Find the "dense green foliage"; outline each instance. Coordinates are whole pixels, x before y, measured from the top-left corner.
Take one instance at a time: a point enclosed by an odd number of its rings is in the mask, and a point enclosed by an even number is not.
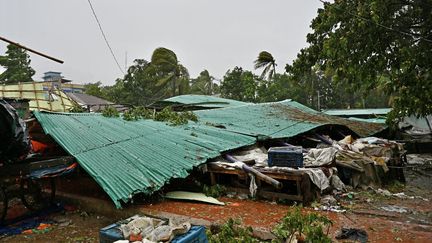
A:
[[[222,97],[242,101],[257,102],[257,89],[260,79],[250,71],[243,70],[241,67],[235,67],[232,71],[228,70],[224,77],[220,87],[221,95]]]
[[[201,72],[197,78],[191,79],[190,95],[191,94],[210,95],[217,94],[219,91],[219,86],[214,82],[215,78],[211,76],[207,70],[205,70]]]
[[[7,84],[11,84],[19,82],[24,82],[33,81],[32,76],[36,73],[30,66],[31,61],[28,55],[25,50],[21,48],[11,44],[10,43],[7,47],[6,55],[0,57],[0,65],[7,69],[2,73],[0,75],[0,83]]]
[[[151,63],[143,59],[138,59],[130,66],[126,75],[122,78],[117,80],[113,86],[104,86],[99,82],[86,85],[86,93],[92,95],[103,98],[116,103],[133,106],[145,106],[176,94],[194,94],[211,95],[220,94],[221,97],[250,102],[269,102],[292,99],[318,110],[322,109],[341,108],[388,107],[388,96],[380,89],[369,90],[365,88],[360,88],[353,84],[339,81],[334,78],[315,68],[308,73],[303,73],[302,78],[297,80],[297,76],[285,73],[279,74],[275,72],[276,63],[271,54],[267,52],[261,52],[255,62],[256,68],[264,68],[261,76],[256,75],[251,72],[240,67],[235,67],[227,72],[219,85],[207,70],[202,71],[197,78],[190,79],[184,67],[180,65],[175,54],[166,48],[157,48],[153,54]]]
[[[257,75],[236,66],[232,71],[228,71],[221,83],[221,97],[228,98],[251,102],[273,102],[288,99],[292,99],[296,101],[318,110],[334,108],[360,108],[387,107],[388,103],[388,96],[377,90],[367,92],[361,89],[355,89],[349,85],[338,82],[317,72],[312,72],[308,75],[306,75],[299,81],[295,79],[292,75],[284,74],[276,74],[270,79],[262,79]]]
[[[332,3],[325,3],[323,9],[319,9],[317,17],[313,20],[311,25],[313,32],[306,37],[310,46],[301,50],[297,58],[292,65],[287,65],[286,71],[294,75],[297,80],[303,80],[315,69],[321,70],[326,77],[331,77],[346,90],[362,90],[366,92],[380,90],[391,96],[391,103],[393,107],[393,116],[400,117],[411,114],[424,115],[432,113],[432,8],[432,0],[416,1],[394,0],[389,1],[367,0],[337,0]]]
[[[171,125],[182,125],[186,124],[190,121],[197,122],[198,118],[194,113],[189,111],[183,112],[176,112],[171,109],[171,107],[167,107],[162,110],[157,112],[148,109],[142,106],[137,106],[139,107],[134,107],[126,111],[122,114],[122,118],[127,121],[136,121],[142,119],[152,119],[158,121],[166,122]],[[106,117],[120,117],[120,113],[113,107],[109,106],[102,110],[102,115]]]
[[[151,62],[141,59],[136,59],[133,64],[129,67],[127,72],[123,78],[117,79],[115,84],[111,86],[102,86],[100,82],[86,85],[86,93],[92,95],[103,98],[116,103],[130,105],[134,106],[147,105],[159,100],[176,95],[187,93],[189,92],[189,75],[187,69],[178,62],[177,57],[171,50],[164,48],[158,48],[152,53]]]
[[[120,114],[119,113],[114,107],[110,106],[106,107],[106,108],[102,110],[102,115],[105,117],[119,117]]]
[[[180,125],[187,124],[189,119],[190,120],[196,122],[198,121],[198,117],[193,113],[189,111],[183,112],[174,112],[170,107],[166,107],[161,111],[156,113],[154,119],[154,120],[159,121],[163,121],[167,122],[171,125]]]

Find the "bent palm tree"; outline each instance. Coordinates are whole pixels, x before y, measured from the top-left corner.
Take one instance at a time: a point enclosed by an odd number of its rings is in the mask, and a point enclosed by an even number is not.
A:
[[[153,53],[151,59],[151,64],[156,74],[156,75],[161,78],[157,81],[156,86],[166,87],[171,83],[172,95],[175,96],[177,88],[178,88],[180,94],[186,89],[187,89],[185,80],[189,80],[189,74],[186,68],[179,63],[176,54],[172,51],[166,48],[161,48],[156,49]]]
[[[274,75],[276,71],[276,65],[275,60],[271,54],[269,52],[265,51],[261,51],[259,54],[259,55],[255,61],[253,62],[255,63],[254,68],[257,69],[264,68],[261,74],[261,78],[264,78],[267,74],[268,76],[268,80],[271,80]]]

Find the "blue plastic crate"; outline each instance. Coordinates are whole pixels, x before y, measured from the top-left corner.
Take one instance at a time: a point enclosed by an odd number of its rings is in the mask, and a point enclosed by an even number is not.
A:
[[[207,237],[205,233],[205,226],[192,226],[190,230],[186,233],[178,236],[174,238],[171,242],[180,243],[208,243]],[[99,233],[99,243],[110,243],[114,242],[118,240],[125,240],[119,226],[119,223],[115,223],[101,229]]]
[[[271,168],[271,166],[286,167],[292,167],[294,168],[303,167],[303,160],[302,147],[298,146],[293,146],[291,147],[271,147],[268,151],[268,164]]]
[[[190,230],[186,233],[182,235],[180,235],[174,238],[171,242],[176,243],[208,243],[207,234],[206,236],[205,229],[207,229],[203,226],[192,226]]]

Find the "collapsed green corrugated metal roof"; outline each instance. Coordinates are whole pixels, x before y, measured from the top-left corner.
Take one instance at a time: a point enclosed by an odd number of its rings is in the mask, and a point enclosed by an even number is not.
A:
[[[204,95],[178,95],[180,96],[175,96],[164,100],[164,101],[177,103],[185,105],[190,105],[210,108],[214,108],[229,107],[242,105],[251,104],[250,103],[229,99],[212,96]]]
[[[218,157],[221,152],[255,143],[254,137],[237,134],[201,124],[190,123],[182,126],[169,126],[164,123],[151,120],[126,121],[121,118],[107,118],[98,114],[80,113],[55,113],[35,112],[35,116],[42,126],[46,134],[51,135],[67,152],[75,157],[83,168],[90,174],[112,199],[117,207],[121,206],[121,201],[126,202],[135,194],[141,192],[149,194],[160,189],[170,178],[185,178],[193,167],[205,162],[210,158]]]
[[[370,108],[368,109],[333,109],[325,110],[322,112],[329,115],[340,116],[352,116],[371,115],[387,115],[391,110],[391,108]]]
[[[309,108],[301,104],[291,100],[284,100],[286,101],[268,103],[252,104],[240,106],[209,110],[196,111],[200,122],[213,125],[219,127],[223,127],[228,131],[258,137],[258,140],[276,138],[288,138],[306,132],[324,125],[342,125],[349,128],[360,136],[369,136],[385,129],[385,125],[355,121],[327,115]]]
[[[46,133],[50,135],[69,153],[75,157],[83,168],[93,177],[112,199],[117,207],[121,207],[121,201],[126,202],[135,194],[141,192],[149,194],[158,190],[172,178],[184,178],[193,167],[205,162],[209,159],[217,157],[223,152],[253,144],[258,140],[273,138],[288,138],[325,125],[345,125],[358,134],[364,136],[370,135],[382,130],[385,126],[377,124],[353,121],[323,114],[291,100],[279,102],[258,104],[252,104],[209,110],[195,111],[199,118],[198,122],[180,126],[169,126],[164,123],[151,120],[126,121],[121,118],[107,118],[98,114],[86,113],[57,113],[35,112],[36,117]]]

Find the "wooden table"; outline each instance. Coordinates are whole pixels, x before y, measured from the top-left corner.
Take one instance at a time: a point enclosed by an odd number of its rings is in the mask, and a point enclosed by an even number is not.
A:
[[[281,172],[279,171],[267,170],[263,168],[254,168],[262,173],[275,179],[281,181],[285,186],[289,183],[295,183],[296,189],[296,194],[289,194],[276,189],[272,190],[264,190],[262,186],[262,182],[257,178],[255,178],[257,183],[258,187],[257,195],[264,198],[272,200],[279,199],[284,199],[298,201],[308,204],[312,201],[314,193],[313,193],[309,176],[305,172],[296,170],[290,171],[285,171]],[[211,184],[214,185],[218,182],[217,179],[217,175],[230,175],[235,176],[242,180],[248,181],[248,175],[243,170],[237,169],[229,169],[213,164],[207,164],[207,172],[209,173],[210,177]],[[244,193],[249,194],[249,190],[245,188],[235,187],[227,187],[228,191],[233,191],[239,193]]]

